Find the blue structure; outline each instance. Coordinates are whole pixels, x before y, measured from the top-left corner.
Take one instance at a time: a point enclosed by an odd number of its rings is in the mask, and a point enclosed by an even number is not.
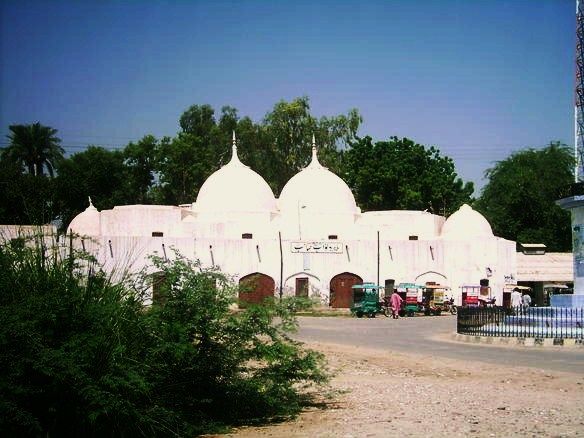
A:
[[[584,308],[584,295],[552,295],[550,298],[550,304],[552,307],[573,308]]]

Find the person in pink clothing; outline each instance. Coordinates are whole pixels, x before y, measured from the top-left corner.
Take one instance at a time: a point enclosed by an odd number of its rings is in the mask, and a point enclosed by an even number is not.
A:
[[[395,319],[399,318],[399,311],[400,311],[403,300],[403,298],[397,293],[397,289],[394,289],[394,290],[390,298],[390,302],[392,309],[392,317]]]

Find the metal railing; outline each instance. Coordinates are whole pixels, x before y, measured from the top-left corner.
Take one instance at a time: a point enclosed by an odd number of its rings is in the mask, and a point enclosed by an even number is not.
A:
[[[524,338],[541,338],[584,339],[584,308],[531,307],[518,307],[512,308],[495,306],[493,307],[459,307],[457,315],[457,333],[479,336],[513,337]]]

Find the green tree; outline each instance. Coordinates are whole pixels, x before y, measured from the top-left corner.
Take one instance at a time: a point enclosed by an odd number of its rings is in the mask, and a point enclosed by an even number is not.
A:
[[[527,149],[515,153],[486,171],[485,175],[489,180],[475,206],[489,221],[496,235],[509,239],[526,243],[545,243],[549,251],[569,251],[571,247],[570,214],[555,204],[559,190],[573,182],[574,157],[570,148],[559,142],[552,142],[544,149]]]
[[[36,176],[23,172],[20,164],[0,156],[0,223],[5,224],[40,225],[49,223],[58,216],[58,206],[56,202],[55,180],[46,176]]]
[[[193,105],[186,110],[181,116],[179,122],[182,132],[203,138],[208,138],[216,126],[216,122],[214,114],[214,110],[208,103],[203,105]]]
[[[233,107],[229,106],[223,106],[221,110],[221,116],[218,125],[219,129],[225,134],[229,134],[236,130],[239,118],[237,109]]]
[[[301,97],[288,102],[283,100],[277,103],[272,110],[266,114],[262,123],[266,141],[271,150],[269,164],[270,168],[265,177],[275,192],[279,194],[286,182],[299,171],[309,163],[311,155],[312,137],[314,134],[319,148],[319,160],[334,171],[339,171],[340,163],[339,150],[349,145],[355,138],[362,119],[357,110],[352,108],[347,115],[317,118],[311,115],[308,97]]]
[[[182,204],[194,202],[203,183],[213,172],[229,161],[231,154],[231,141],[232,131],[236,129],[238,121],[237,110],[229,106],[222,107],[220,119],[216,122],[214,109],[209,105],[194,105],[189,108],[181,115],[180,122],[181,131],[176,137],[163,139],[158,148],[156,170],[159,180],[153,191],[154,200],[159,203]]]
[[[132,201],[132,203],[145,204],[151,202],[151,196],[150,191],[153,185],[154,179],[154,173],[156,169],[156,161],[158,154],[159,143],[155,137],[151,135],[147,135],[136,143],[130,142],[123,150],[124,163],[126,168],[127,180],[126,178],[127,195]]]
[[[5,436],[190,436],[217,431],[231,425],[297,414],[307,400],[300,389],[305,385],[326,381],[322,355],[304,348],[287,335],[296,323],[284,306],[253,307],[237,313],[229,310],[236,292],[220,272],[206,269],[179,256],[173,261],[154,259],[166,300],[164,305],[155,303],[149,308],[142,307],[143,290],[152,281],[147,276],[115,282],[102,273],[94,260],[86,254],[74,252],[63,258],[60,251],[47,251],[42,245],[0,245],[0,366],[0,435]]]
[[[382,141],[374,143],[370,137],[364,137],[352,143],[351,148],[343,154],[343,176],[355,195],[358,205],[364,210],[383,210],[400,209],[429,210],[434,213],[447,215],[455,211],[464,203],[470,202],[474,188],[471,182],[464,183],[457,175],[452,159],[441,155],[439,150],[432,146],[427,148],[406,138],[391,137],[389,141]]]
[[[64,151],[59,145],[61,140],[56,137],[57,130],[47,126],[43,126],[38,122],[30,125],[10,125],[9,129],[11,132],[8,136],[10,143],[3,153],[8,159],[20,164],[27,169],[28,173],[35,176],[43,176],[45,168],[51,177],[53,176],[55,167],[63,157]]]
[[[214,152],[209,145],[200,137],[186,133],[180,133],[174,138],[165,138],[161,141],[157,161],[157,170],[159,174],[159,181],[154,190],[156,202],[175,205],[190,203],[195,201],[200,188],[208,176],[220,167],[216,161]]]
[[[66,227],[74,217],[88,206],[88,195],[92,198],[95,205],[99,210],[112,208],[117,205],[131,204],[135,202],[127,184],[127,169],[124,163],[124,154],[120,151],[110,151],[98,146],[89,146],[87,150],[73,155],[69,158],[61,162],[58,168],[58,175],[55,182],[59,201],[59,210],[63,224]]]
[[[231,155],[232,131],[236,132],[238,140],[238,153],[243,162],[262,175],[277,195],[291,177],[308,164],[310,156],[312,134],[316,136],[321,162],[338,173],[340,166],[340,150],[354,139],[362,119],[357,110],[350,110],[347,115],[317,118],[311,115],[308,97],[302,97],[289,102],[279,101],[260,123],[255,123],[248,117],[239,118],[237,110],[230,106],[222,107],[218,122],[215,117],[215,110],[209,105],[192,105],[181,115],[180,122],[181,132],[174,138],[161,142],[157,170],[159,181],[154,190],[156,202],[176,204],[193,202],[206,178],[229,161]]]

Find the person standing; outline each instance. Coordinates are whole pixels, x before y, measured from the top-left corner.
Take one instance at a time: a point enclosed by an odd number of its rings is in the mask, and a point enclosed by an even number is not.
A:
[[[514,308],[518,308],[522,306],[522,297],[520,292],[518,288],[514,288],[514,289],[511,295],[511,306]]]
[[[526,313],[531,304],[531,300],[532,301],[530,296],[526,291],[523,295],[522,300],[523,308]]]
[[[390,298],[390,302],[392,309],[392,317],[395,319],[399,318],[399,312],[401,308],[403,302],[403,298],[398,294],[397,289],[394,289],[394,290]]]

